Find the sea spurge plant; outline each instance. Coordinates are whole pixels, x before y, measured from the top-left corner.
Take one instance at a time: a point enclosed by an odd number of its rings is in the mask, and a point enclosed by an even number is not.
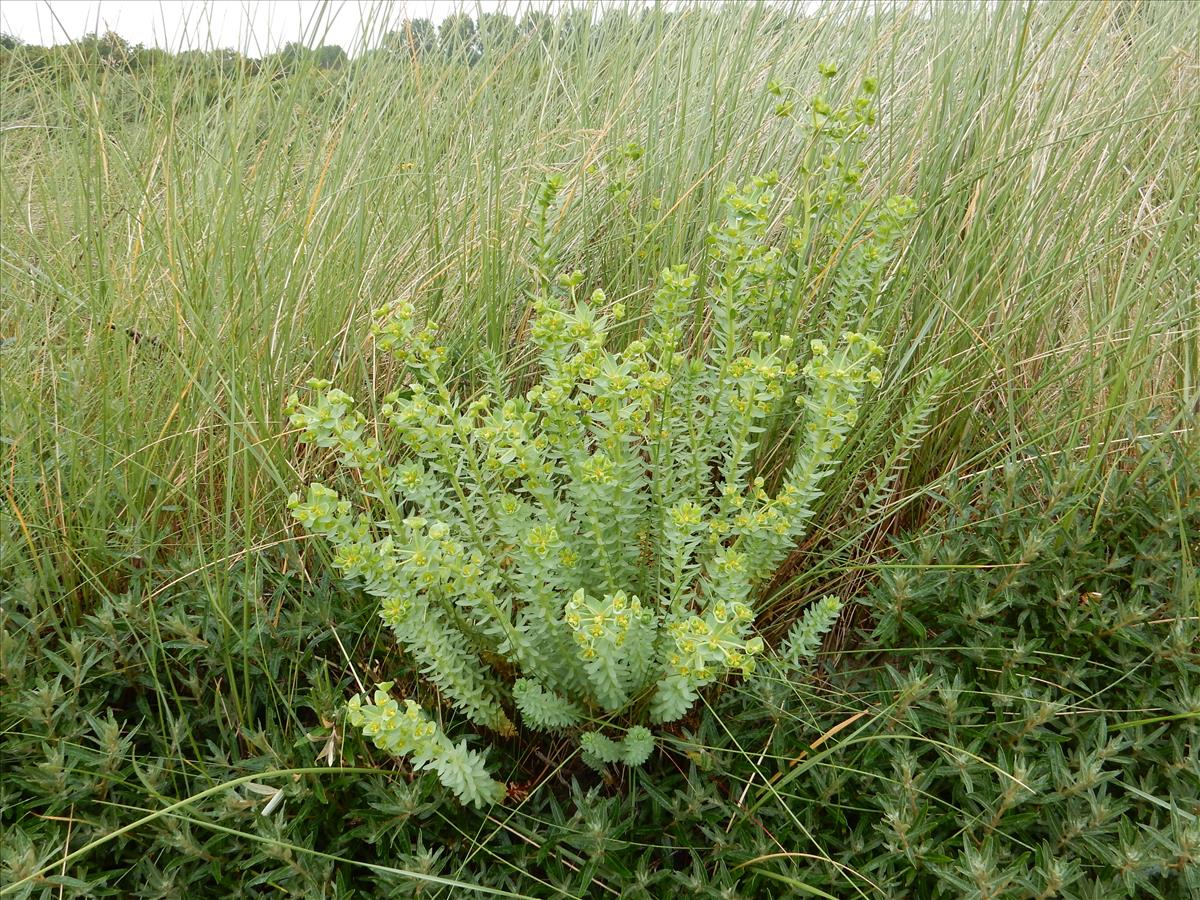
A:
[[[833,627],[841,610],[841,603],[837,597],[830,595],[818,601],[808,608],[805,616],[794,624],[779,651],[780,662],[787,668],[798,668],[812,659],[816,654],[824,635]]]
[[[469,721],[503,735],[514,732],[514,717],[533,730],[580,729],[583,758],[592,765],[642,763],[654,747],[649,725],[684,717],[705,687],[731,672],[750,676],[765,648],[754,629],[756,588],[770,577],[808,526],[823,482],[855,421],[863,392],[880,380],[878,343],[856,329],[799,342],[779,331],[781,298],[792,294],[796,272],[766,234],[775,181],[764,177],[726,195],[722,219],[710,229],[711,281],[676,266],[663,272],[638,339],[613,350],[610,331],[625,312],[598,290],[585,294],[579,273],[538,276],[529,336],[537,352],[538,381],[521,395],[503,396],[498,386],[467,397],[450,377],[436,327],[405,300],[377,313],[375,343],[402,365],[404,387],[382,398],[376,421],[368,422],[347,394],[318,381],[312,402],[291,399],[291,419],[302,441],[331,450],[359,487],[355,501],[318,482],[289,501],[295,520],[333,545],[333,567],[380,602],[379,614],[426,677]],[[446,739],[409,700],[403,710],[383,689],[352,704],[350,719],[381,747],[431,769],[466,802],[485,803],[500,795],[480,756]],[[798,421],[798,440],[778,487],[770,491],[755,470],[756,452],[768,421]],[[545,223],[558,188],[552,181],[539,193],[535,223]],[[822,601],[814,634],[831,625],[838,601]],[[538,265],[554,257],[544,241],[538,248]]]
[[[581,735],[580,742],[584,761],[595,768],[602,769],[604,765],[620,763],[633,766],[641,765],[648,759],[653,750],[654,740],[652,733],[644,726],[633,726],[620,741],[616,741],[602,734],[595,732],[586,732]]]
[[[453,744],[435,723],[429,720],[415,702],[406,699],[403,712],[397,702],[388,695],[391,683],[381,683],[370,700],[364,706],[364,697],[353,697],[349,705],[347,718],[380,748],[397,756],[407,756],[415,769],[433,768],[441,780],[465,802],[480,805],[497,802],[504,796],[505,787],[488,776],[482,755],[467,749],[465,742]]]

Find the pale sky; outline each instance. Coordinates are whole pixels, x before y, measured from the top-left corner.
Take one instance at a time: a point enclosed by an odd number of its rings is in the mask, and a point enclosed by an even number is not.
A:
[[[80,38],[88,33],[113,30],[131,43],[162,47],[176,51],[183,49],[234,48],[255,57],[270,52],[289,41],[309,39],[316,43],[338,44],[350,52],[356,50],[364,25],[375,22],[372,32],[377,35],[388,29],[380,26],[406,18],[427,17],[439,21],[460,8],[475,13],[502,10],[518,16],[528,10],[561,4],[562,0],[404,0],[198,0],[4,0],[0,5],[0,30],[33,44],[50,45]]]

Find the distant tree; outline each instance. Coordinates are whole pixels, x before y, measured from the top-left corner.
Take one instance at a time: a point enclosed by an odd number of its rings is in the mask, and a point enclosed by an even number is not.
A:
[[[472,62],[478,58],[480,50],[478,33],[475,22],[468,14],[459,12],[450,15],[443,21],[439,30],[439,42],[445,58]]]
[[[27,44],[11,35],[4,35],[10,40],[0,42],[0,75],[15,72],[41,71],[53,68],[61,63],[61,48],[48,48],[33,44]]]
[[[600,19],[595,28],[597,43],[604,41],[629,35],[634,31],[638,14],[627,7],[617,7],[605,12]]]
[[[26,48],[19,39],[4,32],[0,32],[0,79],[7,78],[9,74],[31,68],[29,64],[30,50],[38,50],[42,48]]]
[[[215,76],[233,77],[254,72],[256,64],[236,50],[225,48],[208,51],[202,50],[192,50],[184,51],[176,55],[175,60],[181,71],[194,75],[210,77]]]
[[[393,58],[409,60],[421,58],[437,49],[438,41],[437,30],[429,18],[419,18],[411,20],[404,20],[399,29],[391,31],[384,35],[379,48]]]
[[[636,9],[622,8],[612,11],[619,14],[613,18],[611,12],[606,14],[599,20],[598,27],[603,40],[618,39],[641,46],[656,43],[663,22],[662,14],[667,11],[659,7],[642,6]]]
[[[311,62],[313,50],[301,42],[293,41],[287,43],[277,52],[268,56],[263,59],[263,67],[277,74],[290,74],[303,68]]]
[[[427,18],[417,18],[407,23],[407,36],[411,50],[414,54],[425,55],[434,51],[438,44],[437,31],[432,21]]]
[[[101,65],[111,68],[130,70],[134,67],[134,59],[136,48],[132,47],[124,38],[112,31],[107,31],[102,35],[95,33],[88,34],[75,43],[75,47],[89,63]]]
[[[210,56],[213,66],[225,75],[230,76],[245,74],[252,69],[251,61],[238,51],[226,48],[211,51]]]
[[[197,50],[188,50],[182,51],[174,56],[175,64],[180,72],[191,74],[204,68],[207,55],[205,51]]]
[[[322,45],[313,52],[313,58],[317,67],[324,70],[341,69],[348,63],[348,57],[346,51],[338,45]]]
[[[480,15],[478,30],[482,52],[486,53],[505,52],[515,44],[521,35],[514,18],[504,13],[494,12]]]
[[[367,53],[370,57],[379,56],[395,59],[405,58],[409,53],[406,35],[403,30],[391,30],[383,34],[377,46]]]
[[[591,39],[594,27],[592,9],[584,7],[569,8],[560,13],[559,22],[559,41],[563,44],[585,45]]]
[[[522,18],[520,28],[523,33],[537,40],[548,43],[551,39],[555,29],[553,17],[544,11],[536,10],[529,12]]]
[[[170,64],[172,57],[169,52],[161,48],[138,45],[136,49],[136,62],[138,71],[145,71],[154,69]]]

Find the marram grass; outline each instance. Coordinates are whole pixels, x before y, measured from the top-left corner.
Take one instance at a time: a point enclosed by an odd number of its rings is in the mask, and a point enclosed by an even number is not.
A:
[[[472,65],[428,59],[414,66],[371,57],[343,70],[306,70],[275,81],[233,70],[203,77],[163,65],[134,73],[86,65],[65,52],[54,70],[5,56],[2,224],[6,526],[16,547],[3,564],[24,585],[74,618],[105,591],[122,589],[129,566],[200,551],[206,558],[256,557],[258,548],[292,544],[283,499],[305,470],[282,426],[284,398],[317,371],[356,394],[382,371],[366,339],[372,308],[411,296],[441,322],[456,369],[471,378],[485,350],[517,376],[527,364],[527,209],[538,184],[550,173],[564,178],[564,211],[552,237],[557,258],[639,315],[648,301],[646,287],[666,264],[704,262],[704,232],[724,182],[775,169],[786,189],[814,162],[807,132],[778,112],[772,82],[805,99],[818,91],[817,63],[837,61],[842,85],[880,76],[880,126],[863,149],[866,189],[909,192],[923,211],[883,310],[891,353],[883,394],[865,419],[820,515],[833,521],[855,500],[854,486],[890,448],[897,411],[935,365],[950,369],[956,389],[884,505],[919,492],[923,482],[954,466],[980,466],[1027,446],[1088,446],[1097,458],[1151,408],[1178,415],[1197,398],[1197,107],[1194,4],[1069,4],[931,5],[875,9],[828,4],[811,17],[753,4],[614,18],[548,39],[529,37]],[[790,299],[797,323],[809,320],[829,272],[815,266]],[[635,161],[616,151],[633,142],[643,150]],[[776,217],[805,212],[803,196]]]

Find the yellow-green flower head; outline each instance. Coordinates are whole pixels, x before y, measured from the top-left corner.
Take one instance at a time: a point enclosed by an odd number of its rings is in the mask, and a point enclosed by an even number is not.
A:
[[[685,501],[670,508],[669,514],[674,525],[681,528],[700,525],[702,518],[702,511],[698,504],[692,501]]]
[[[585,480],[594,483],[604,484],[611,482],[612,463],[608,456],[602,452],[596,452],[582,467],[582,474]]]
[[[735,573],[743,571],[745,567],[745,555],[739,552],[730,550],[726,552],[717,562],[718,571],[725,573]]]

